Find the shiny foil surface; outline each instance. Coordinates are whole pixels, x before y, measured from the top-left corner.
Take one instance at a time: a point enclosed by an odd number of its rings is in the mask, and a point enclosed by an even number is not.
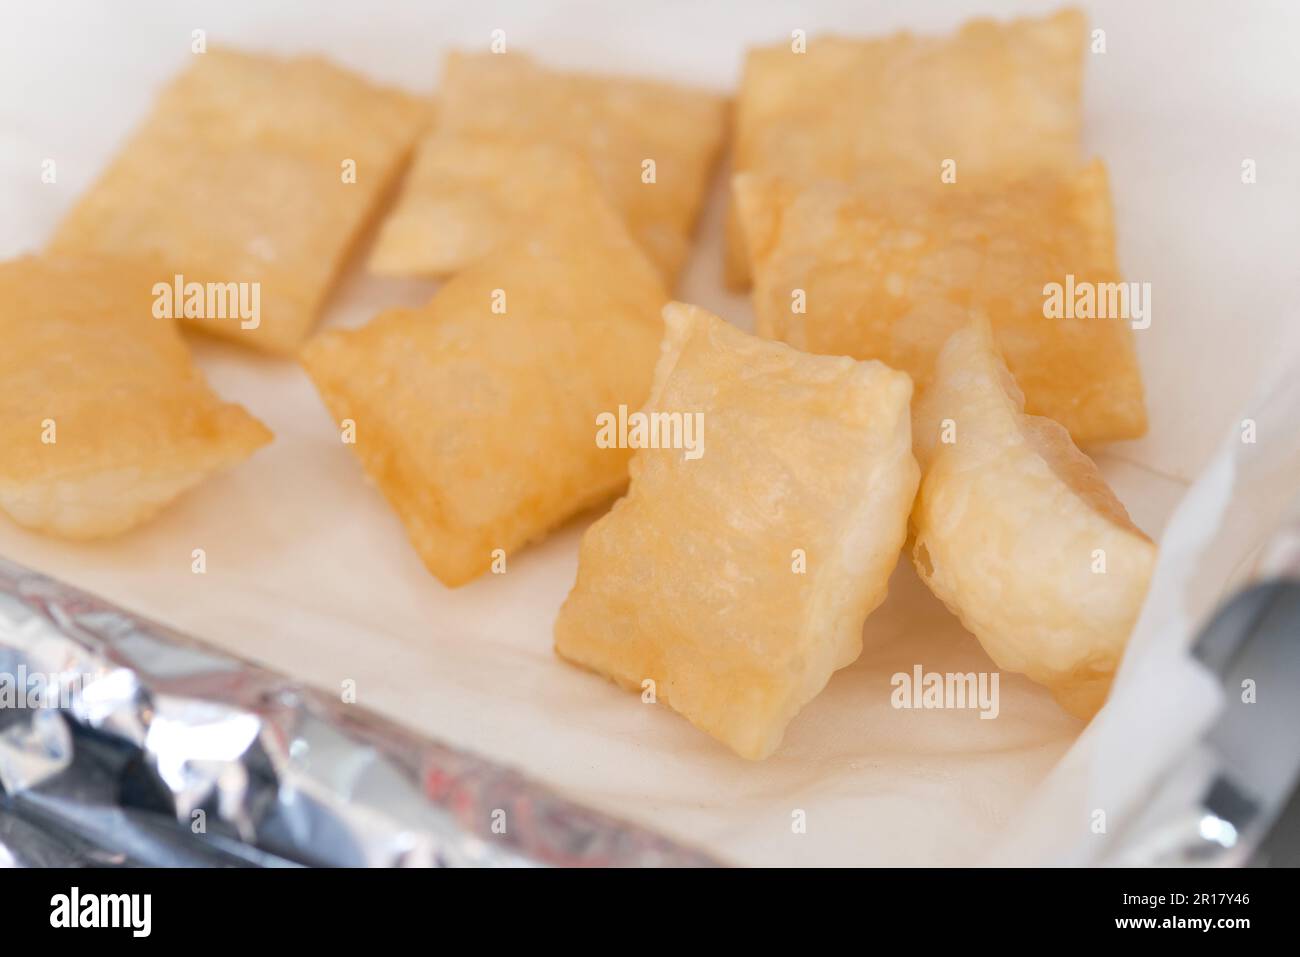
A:
[[[0,558],[0,866],[706,866],[716,863],[703,854],[576,804],[507,768],[403,729],[384,718],[229,655],[22,566]]]

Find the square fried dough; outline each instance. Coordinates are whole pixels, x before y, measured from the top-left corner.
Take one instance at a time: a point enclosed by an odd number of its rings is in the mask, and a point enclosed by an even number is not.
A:
[[[948,336],[967,321],[970,309],[988,315],[1007,364],[1024,392],[1029,413],[1054,418],[1081,444],[1138,437],[1147,429],[1143,389],[1130,320],[1119,318],[1052,318],[1044,315],[1044,289],[1048,284],[1093,283],[1099,289],[1119,282],[1109,190],[1104,166],[1097,160],[1071,175],[1040,175],[999,188],[936,183],[901,191],[883,190],[872,180],[847,185],[824,181],[802,187],[761,173],[737,176],[735,196],[755,271],[754,299],[759,333],[812,352],[878,359],[910,373],[921,391],[931,382],[935,357]]]
[[[673,303],[664,310],[668,331],[646,412],[702,418],[700,454],[676,447],[641,447],[632,460],[630,490],[582,539],[577,581],[556,620],[557,654],[639,692],[652,680],[657,698],[748,760],[772,754],[793,716],[823,689],[833,672],[859,657],[863,621],[883,600],[902,545],[919,475],[911,446],[909,377],[878,362],[814,356],[750,336],[697,307]]]
[[[272,439],[271,433],[239,405],[224,402],[204,383],[172,321],[152,316],[154,274],[114,260],[29,257],[0,263],[0,449],[0,507],[19,524],[55,536],[82,539],[116,535],[140,523],[213,471],[235,464]]]
[[[403,164],[432,107],[402,92],[380,88],[318,58],[281,59],[214,49],[202,55],[164,89],[148,118],[59,228],[51,244],[52,252],[113,255],[154,261],[164,280],[180,274],[187,281],[260,283],[260,312],[255,321],[208,316],[185,319],[204,329],[271,353],[291,353],[311,328],[352,245]]]
[[[444,274],[468,263],[480,250],[483,221],[489,211],[502,215],[501,231],[511,232],[515,203],[507,194],[521,182],[537,181],[537,171],[508,169],[522,143],[541,143],[573,150],[586,159],[634,237],[671,285],[685,261],[695,221],[725,134],[725,98],[704,91],[646,80],[553,71],[518,53],[473,55],[452,53],[447,59],[440,95],[438,133],[423,143],[413,178],[393,216],[402,223],[400,237],[384,245],[371,264],[379,272]],[[473,139],[481,171],[477,181],[467,184],[459,163],[448,177],[446,137]],[[422,208],[440,211],[419,230],[414,218]],[[454,237],[465,230],[465,251],[454,257]],[[483,192],[477,200],[465,193],[467,185]],[[647,161],[653,162],[653,182],[646,182]]]
[[[588,196],[589,220],[575,230],[564,225],[497,250],[449,280],[425,308],[387,311],[362,329],[321,333],[304,347],[301,358],[330,412],[342,426],[353,423],[357,458],[402,520],[417,552],[430,571],[448,586],[463,585],[574,514],[616,495],[626,485],[629,450],[597,445],[597,416],[625,405],[636,409],[648,394],[662,333],[659,311],[667,297],[656,270],[597,193]]]
[[[843,180],[868,175],[895,189],[916,182],[939,181],[944,160],[955,160],[958,179],[1016,178],[1035,171],[1077,165],[1080,146],[1082,76],[1086,22],[1080,11],[1066,10],[1045,18],[970,21],[951,37],[919,37],[905,32],[884,38],[864,40],[829,36],[809,38],[804,53],[795,53],[790,42],[750,50],[745,63],[736,114],[735,170],[777,173],[793,179],[824,178]],[[748,283],[747,256],[734,214],[728,221],[727,279],[741,288]]]

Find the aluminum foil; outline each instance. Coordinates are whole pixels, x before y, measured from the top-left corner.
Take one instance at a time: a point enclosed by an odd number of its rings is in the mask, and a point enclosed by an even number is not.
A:
[[[9,561],[0,558],[0,866],[199,866],[708,866],[716,863],[705,855],[571,802],[508,768],[412,733],[354,704],[346,704]]]

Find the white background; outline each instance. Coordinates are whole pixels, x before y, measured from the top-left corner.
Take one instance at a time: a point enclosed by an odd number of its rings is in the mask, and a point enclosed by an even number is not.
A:
[[[525,769],[574,795],[746,863],[940,863],[978,860],[1018,824],[1018,810],[1082,727],[1030,683],[1004,675],[1000,720],[980,722],[973,713],[901,712],[888,708],[888,675],[921,662],[928,670],[988,670],[992,663],[903,567],[888,602],[867,624],[867,652],[794,722],[779,753],[761,766],[742,762],[677,717],[557,662],[550,650],[550,623],[572,580],[583,519],[510,561],[510,573],[449,592],[423,571],[396,520],[344,448],[304,375],[293,365],[196,337],[195,352],[219,392],[246,405],[278,434],[275,443],[239,468],[202,486],[145,528],[110,543],[71,546],[33,536],[0,519],[0,552],[328,689],[353,678],[362,704]],[[1295,306],[1300,284],[1300,4],[1195,2],[1083,3],[1109,50],[1086,60],[1085,145],[1111,168],[1121,264],[1127,279],[1152,283],[1154,323],[1137,336],[1152,417],[1149,438],[1111,447],[1097,457],[1141,526],[1154,536],[1219,439],[1241,416],[1262,371],[1300,348]],[[1051,11],[1052,3],[315,3],[3,3],[0,21],[0,257],[36,250],[144,114],[160,86],[187,62],[192,29],[206,29],[209,42],[267,51],[322,53],[375,79],[433,94],[444,50],[485,48],[492,29],[505,29],[511,48],[564,68],[631,72],[732,91],[746,44],[786,39],[793,28],[867,36],[903,28],[945,32],[970,15]],[[749,302],[721,289],[720,174],[696,254],[677,294],[749,327]],[[324,323],[360,324],[386,305],[423,303],[434,285],[370,281],[353,265]],[[190,574],[190,552],[207,550],[208,575]],[[793,810],[807,811],[808,834],[791,834]],[[41,162],[57,161],[58,183],[41,184]],[[1258,163],[1258,183],[1240,183],[1246,157]]]

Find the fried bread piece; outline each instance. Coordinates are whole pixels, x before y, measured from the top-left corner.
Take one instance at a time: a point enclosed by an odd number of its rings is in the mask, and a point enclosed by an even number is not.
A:
[[[526,229],[544,193],[546,168],[528,168],[518,155],[521,145],[538,143],[572,150],[590,163],[608,199],[620,213],[634,237],[671,285],[684,263],[698,212],[724,138],[726,103],[720,95],[650,80],[552,71],[513,51],[507,54],[452,54],[447,61],[440,93],[438,129],[421,144],[411,178],[372,258],[371,267],[380,273],[445,275],[467,264],[484,251],[484,237],[519,234]]]
[[[460,137],[437,130],[423,139],[397,206],[384,223],[370,258],[369,268],[378,274],[449,276],[504,245],[525,237],[562,228],[579,230],[590,213],[592,198],[601,193],[601,184],[583,157],[569,148],[544,144],[511,144],[494,137]]]
[[[240,406],[219,400],[196,369],[172,320],[152,315],[154,274],[126,261],[29,256],[0,264],[0,433],[0,507],[22,526],[76,540],[114,535],[140,524],[209,474],[239,462],[272,439],[271,433]]]
[[[662,333],[659,311],[667,297],[656,271],[599,194],[587,192],[585,218],[576,212],[547,231],[503,247],[451,278],[424,308],[390,310],[360,329],[324,332],[305,345],[301,359],[336,421],[355,425],[354,452],[403,522],[415,548],[430,571],[448,586],[463,585],[577,512],[617,495],[626,484],[629,449],[601,447],[597,440],[597,416],[641,404],[648,393]]]
[[[1134,524],[1091,460],[1076,448],[1064,428],[1050,419],[1024,414],[1021,393],[997,353],[988,324],[980,322],[954,333],[939,355],[935,383],[918,402],[914,429],[923,478],[913,515],[915,566],[930,588],[978,639],[999,667],[1024,674],[1049,688],[1067,711],[1087,719],[1101,707],[1143,601],[1156,558],[1156,547]]]
[[[380,88],[319,58],[280,59],[212,48],[164,88],[147,119],[59,227],[50,247],[55,253],[109,255],[151,261],[163,281],[181,275],[184,282],[257,284],[257,315],[177,314],[177,318],[241,343],[272,353],[291,353],[310,330],[352,245],[402,166],[432,107],[406,93]]]
[[[879,359],[912,375],[921,391],[930,382],[937,353],[948,336],[967,321],[972,309],[988,316],[1006,362],[1025,394],[1028,412],[1056,419],[1082,444],[1139,437],[1147,429],[1143,387],[1133,341],[1135,320],[1125,317],[1047,315],[1044,290],[1068,284],[1126,293],[1116,266],[1111,205],[1105,167],[1098,161],[1066,176],[1042,175],[1001,187],[934,184],[884,193],[872,183],[819,182],[802,186],[760,173],[737,176],[735,195],[752,256],[758,333],[819,353]]]
[[[794,180],[872,177],[882,189],[901,189],[919,182],[939,182],[945,160],[953,160],[958,182],[1022,177],[1038,170],[1072,168],[1079,160],[1085,19],[1079,11],[1065,10],[1044,18],[1025,18],[1002,22],[976,18],[949,37],[916,36],[906,32],[875,39],[812,37],[802,53],[790,42],[751,49],[746,58],[736,112],[734,170],[776,173]],[[741,289],[749,283],[747,255],[733,208],[728,224],[727,281]]]
[[[665,422],[697,423],[694,444],[651,443],[635,452],[630,490],[582,539],[577,580],[555,623],[556,649],[563,658],[640,692],[652,681],[656,697],[747,759],[761,759],[775,751],[790,720],[823,689],[833,672],[859,657],[864,618],[882,602],[903,541],[919,475],[910,444],[910,378],[877,362],[815,356],[750,336],[697,307],[674,303],[663,311],[669,329],[645,411]]]

